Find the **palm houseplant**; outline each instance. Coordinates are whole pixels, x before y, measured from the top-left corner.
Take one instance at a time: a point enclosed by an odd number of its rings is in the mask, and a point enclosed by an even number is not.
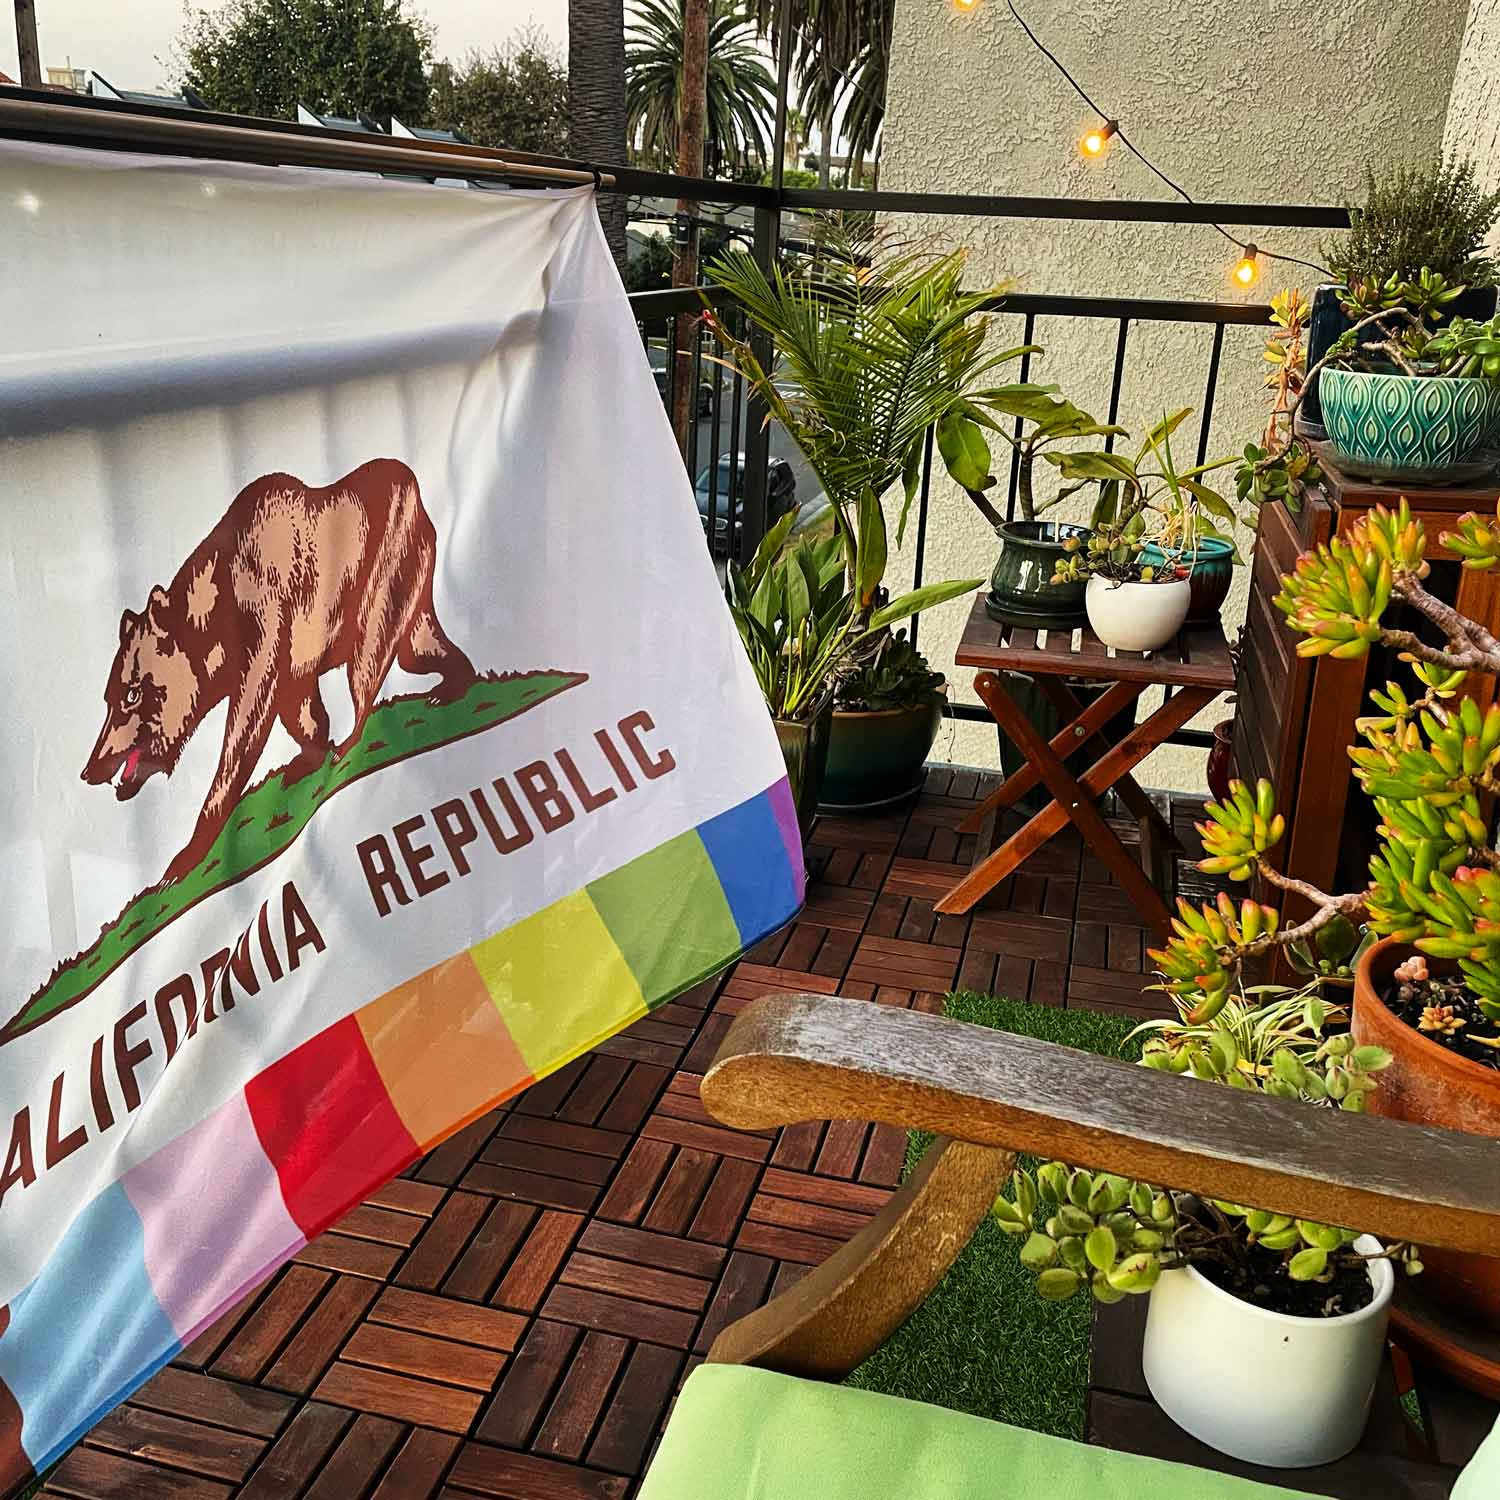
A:
[[[1366,169],[1363,202],[1347,202],[1350,232],[1325,244],[1323,254],[1331,279],[1315,291],[1310,308],[1308,364],[1314,368],[1360,317],[1349,296],[1415,280],[1424,268],[1460,292],[1438,315],[1483,320],[1495,314],[1500,267],[1485,247],[1500,210],[1500,192],[1488,193],[1481,189],[1473,162],[1455,156],[1418,165],[1403,165],[1383,170]],[[1313,376],[1303,414],[1315,437],[1323,436],[1320,379]]]
[[[915,790],[937,727],[928,703],[911,704],[914,720],[898,738],[906,760],[895,762],[884,724],[873,719],[861,696],[862,664],[885,649],[885,667],[905,674],[920,698],[931,682],[931,666],[913,649],[892,657],[881,633],[894,620],[975,590],[980,579],[930,584],[904,597],[900,614],[885,602],[884,580],[891,544],[885,497],[896,495],[894,542],[899,547],[919,484],[926,437],[1024,349],[989,350],[982,311],[999,290],[962,291],[963,252],[938,253],[862,223],[829,218],[818,221],[813,254],[775,267],[768,275],[747,252],[731,249],[710,262],[708,274],[742,309],[751,330],[769,336],[780,362],[768,369],[751,338],[736,335],[710,306],[705,315],[731,363],[798,445],[826,494],[850,621],[826,684],[832,709],[829,753],[838,767],[881,762],[882,776],[871,784],[841,791],[856,805],[877,805]],[[807,713],[818,697],[804,699],[798,712]]]
[[[993,1209],[1000,1227],[1023,1241],[1019,1254],[1044,1298],[1063,1300],[1087,1288],[1103,1304],[1150,1293],[1142,1369],[1161,1409],[1193,1436],[1234,1457],[1271,1467],[1302,1467],[1334,1461],[1359,1443],[1381,1362],[1396,1262],[1413,1272],[1423,1269],[1416,1251],[1405,1244],[1382,1246],[1368,1235],[1229,1202],[1203,1199],[1146,1182],[1073,1169],[1055,1161],[1017,1172]],[[1357,1044],[1346,1028],[1348,1012],[1324,1003],[1313,986],[1230,1002],[1209,1020],[1146,1022],[1143,1064],[1210,1083],[1286,1098],[1289,1107],[1365,1108],[1391,1058],[1381,1047]]]
[[[1426,534],[1403,500],[1395,510],[1376,508],[1342,536],[1302,556],[1274,602],[1300,636],[1298,654],[1349,660],[1382,646],[1409,664],[1415,685],[1390,682],[1370,695],[1375,712],[1358,722],[1362,743],[1349,750],[1355,773],[1378,815],[1377,841],[1364,888],[1333,894],[1280,874],[1275,853],[1286,832],[1268,781],[1251,790],[1236,782],[1230,800],[1208,805],[1201,870],[1237,881],[1255,880],[1296,900],[1308,915],[1288,924],[1256,900],[1197,909],[1182,901],[1169,945],[1151,956],[1192,1022],[1209,1021],[1242,990],[1242,966],[1268,949],[1306,943],[1337,923],[1362,924],[1384,940],[1363,950],[1355,966],[1352,1033],[1358,1043],[1385,1048],[1393,1061],[1369,1107],[1383,1114],[1500,1138],[1500,854],[1495,849],[1490,812],[1500,787],[1500,705],[1481,706],[1500,671],[1500,639],[1427,591]],[[1500,1397],[1500,1260],[1432,1253],[1421,1296],[1395,1309],[1408,1340],[1463,1382]],[[1467,514],[1439,541],[1469,569],[1500,567],[1500,517]],[[1393,627],[1385,617],[1399,606],[1420,628]],[[1499,1151],[1494,1190],[1500,1196]]]

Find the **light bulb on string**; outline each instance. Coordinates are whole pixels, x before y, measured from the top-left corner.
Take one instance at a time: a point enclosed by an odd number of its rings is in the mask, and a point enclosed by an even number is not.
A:
[[[1111,120],[1105,120],[1101,124],[1087,132],[1080,141],[1080,151],[1087,157],[1097,158],[1104,153],[1110,140],[1118,131],[1118,122]]]
[[[966,13],[971,12],[978,7],[980,0],[952,0],[953,7],[958,11]]]
[[[1237,285],[1247,288],[1255,284],[1261,274],[1257,247],[1253,242],[1243,246],[1244,253],[1232,270],[1232,278]]]

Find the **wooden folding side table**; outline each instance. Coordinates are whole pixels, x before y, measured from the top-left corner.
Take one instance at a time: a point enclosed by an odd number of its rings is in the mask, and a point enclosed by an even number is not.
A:
[[[1135,766],[1221,693],[1234,687],[1228,644],[1220,624],[1185,629],[1170,646],[1153,653],[1122,652],[1106,647],[1090,630],[1041,632],[998,624],[987,616],[982,595],[977,596],[955,658],[957,665],[979,668],[974,687],[999,726],[1027,761],[959,825],[961,832],[981,834],[975,867],[935,905],[938,913],[964,914],[1071,821],[1110,870],[1160,941],[1168,935],[1171,912],[1147,869],[1133,857],[1104,818],[1098,801],[1113,788],[1142,825],[1142,852],[1148,855],[1160,841],[1175,847],[1175,836],[1130,773]],[[1057,710],[1064,726],[1047,742],[1016,703],[999,674],[1006,669],[1028,673]],[[989,849],[997,816],[1041,781],[1054,799],[997,848]],[[1101,733],[1113,718],[1155,684],[1167,688],[1166,701],[1113,747]],[[1066,683],[1071,676],[1111,684],[1099,698],[1085,708]],[[1098,755],[1082,776],[1073,776],[1063,760],[1085,744]]]

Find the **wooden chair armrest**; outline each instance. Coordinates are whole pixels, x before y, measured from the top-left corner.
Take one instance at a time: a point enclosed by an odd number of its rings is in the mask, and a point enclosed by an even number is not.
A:
[[[1189,1191],[1404,1240],[1500,1256],[1500,1140],[1368,1116],[1296,1105],[925,1013],[817,995],[780,995],[757,1000],[738,1016],[702,1084],[706,1108],[728,1125],[755,1130],[814,1119],[852,1118],[926,1129],[975,1145],[1022,1150]]]

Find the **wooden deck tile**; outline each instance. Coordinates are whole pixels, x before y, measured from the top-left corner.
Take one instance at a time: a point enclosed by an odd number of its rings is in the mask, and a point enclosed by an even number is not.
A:
[[[1075,837],[1058,837],[968,917],[938,917],[933,903],[971,864],[975,840],[956,829],[989,779],[939,768],[915,807],[877,820],[825,819],[814,846],[825,866],[800,917],[720,978],[707,981],[465,1127],[376,1192],[206,1331],[69,1455],[44,1493],[74,1500],[440,1500],[626,1500],[648,1460],[676,1390],[725,1326],[795,1282],[869,1220],[901,1177],[906,1132],[858,1120],[802,1123],[774,1133],[727,1130],[705,1111],[697,1090],[735,1015],[761,995],[792,990],[937,1011],[950,987],[965,987],[1048,1003],[1150,1013],[1143,931]]]

